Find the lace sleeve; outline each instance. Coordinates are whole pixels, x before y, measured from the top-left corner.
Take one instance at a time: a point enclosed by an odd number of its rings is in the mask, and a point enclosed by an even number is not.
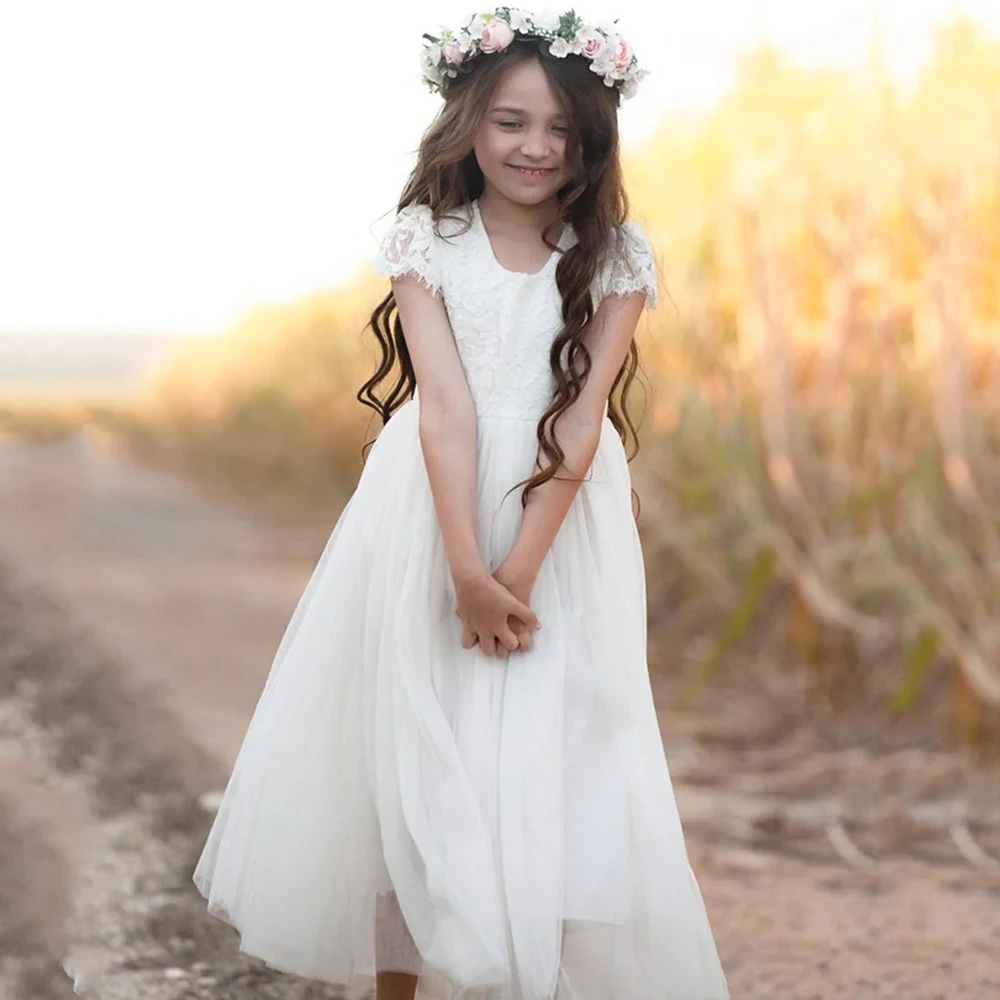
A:
[[[437,292],[441,286],[435,251],[435,230],[430,207],[424,204],[409,204],[400,210],[381,243],[373,262],[375,272],[391,278],[411,273],[433,292]]]
[[[658,302],[658,291],[655,258],[649,239],[641,225],[635,222],[627,222],[613,235],[607,259],[595,282],[595,308],[606,295],[625,295],[641,291],[646,293],[645,308],[655,309]]]

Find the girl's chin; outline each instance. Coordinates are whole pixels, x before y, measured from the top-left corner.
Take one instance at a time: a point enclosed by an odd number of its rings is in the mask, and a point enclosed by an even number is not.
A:
[[[496,185],[508,199],[519,203],[534,204],[554,196],[558,190],[559,186],[555,181],[555,175],[542,179],[536,179],[526,182],[516,176],[516,171],[510,170],[504,179],[504,183]]]

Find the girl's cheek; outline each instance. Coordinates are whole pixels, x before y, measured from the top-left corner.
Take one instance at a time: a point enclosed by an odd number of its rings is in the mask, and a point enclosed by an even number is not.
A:
[[[512,149],[516,147],[516,137],[508,132],[502,131],[498,131],[492,136],[491,147],[495,154],[501,157],[506,155]]]

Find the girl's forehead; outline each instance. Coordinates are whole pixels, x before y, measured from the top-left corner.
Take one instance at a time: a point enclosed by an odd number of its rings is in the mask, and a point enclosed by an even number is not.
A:
[[[518,108],[528,113],[559,115],[562,111],[556,95],[543,69],[535,61],[526,61],[512,67],[502,76],[495,89],[490,102],[490,108],[502,107]]]

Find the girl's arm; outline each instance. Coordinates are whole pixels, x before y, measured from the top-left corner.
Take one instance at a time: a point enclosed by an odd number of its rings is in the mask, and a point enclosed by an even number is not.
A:
[[[477,419],[472,397],[457,350],[443,301],[411,274],[391,280],[392,288],[419,389],[419,433],[434,502],[453,579],[459,583],[488,573],[478,543],[477,481]]]
[[[553,433],[566,454],[557,476],[530,492],[527,499],[519,532],[510,553],[495,576],[525,601],[547,554],[596,454],[601,435],[605,408],[614,380],[626,358],[646,297],[643,291],[625,295],[608,295],[603,299],[582,337],[592,357],[592,366],[581,393],[560,419]]]
[[[465,623],[467,638],[475,632],[486,655],[502,655],[518,646],[518,638],[508,623],[511,616],[533,628],[542,627],[529,606],[491,576],[481,554],[478,537],[477,418],[473,400],[442,299],[433,293],[419,278],[409,274],[393,278],[391,283],[419,391],[419,434],[432,495],[458,602],[458,613]]]

